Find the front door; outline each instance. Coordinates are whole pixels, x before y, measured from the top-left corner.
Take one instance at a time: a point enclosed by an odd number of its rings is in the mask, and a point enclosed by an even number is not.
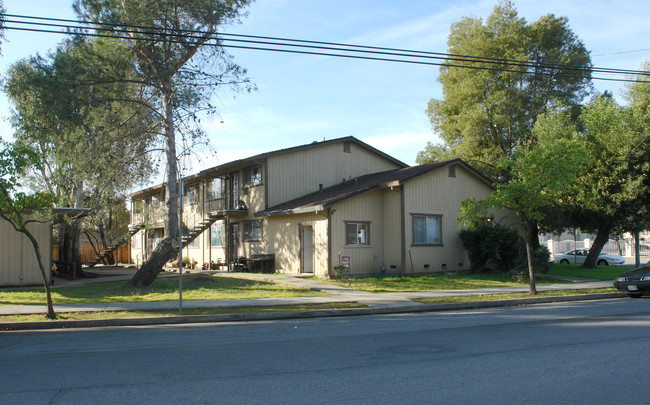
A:
[[[313,274],[314,266],[314,243],[313,226],[302,226],[301,231],[302,229],[301,246],[301,272],[304,273]]]

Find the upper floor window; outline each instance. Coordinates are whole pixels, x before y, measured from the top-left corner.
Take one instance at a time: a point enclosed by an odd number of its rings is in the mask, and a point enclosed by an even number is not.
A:
[[[345,226],[346,232],[346,245],[369,245],[369,222],[346,222]]]
[[[160,195],[156,194],[151,196],[151,207],[155,209],[159,207],[160,205]]]
[[[243,223],[243,233],[244,241],[262,241],[262,221],[247,221]]]
[[[442,217],[438,215],[412,215],[413,225],[413,245],[438,245],[442,244],[441,233],[441,221]]]
[[[141,214],[143,211],[144,205],[144,201],[142,200],[134,200],[133,203],[134,214]]]
[[[247,168],[243,170],[244,181],[243,186],[246,187],[261,185],[262,183],[262,168],[258,166]]]
[[[187,204],[194,205],[199,203],[199,188],[198,184],[188,186],[185,190],[185,201],[183,201]]]
[[[207,201],[211,201],[213,200],[225,198],[225,181],[221,178],[216,178],[208,180],[207,184],[206,197]]]

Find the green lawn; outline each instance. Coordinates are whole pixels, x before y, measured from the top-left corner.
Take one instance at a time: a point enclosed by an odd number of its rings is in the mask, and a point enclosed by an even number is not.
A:
[[[214,275],[183,276],[183,300],[251,299],[256,298],[307,296],[328,295],[318,291],[299,288],[285,284],[230,277],[222,277]],[[178,277],[157,278],[148,288],[142,290],[136,290],[126,286],[124,281],[93,284],[83,286],[52,288],[52,297],[54,304],[78,304],[104,302],[132,302],[171,301],[178,300]],[[21,304],[42,304],[46,302],[44,290],[40,288],[23,290],[0,291],[0,305]]]
[[[606,289],[590,289],[570,290],[542,291],[533,296],[528,293],[489,294],[483,295],[454,296],[452,297],[430,297],[414,299],[414,301],[425,304],[458,303],[482,301],[491,301],[526,298],[556,296],[577,295],[617,292],[615,288],[608,288]]]
[[[178,310],[165,310],[161,311],[110,311],[57,313],[57,320],[49,320],[42,314],[10,315],[4,316],[0,316],[0,323],[31,322],[49,321],[82,320],[112,319],[133,318],[168,317],[179,315]],[[367,308],[367,305],[356,302],[344,302],[340,303],[331,303],[273,306],[230,307],[222,308],[188,309],[183,309],[183,316],[209,315],[272,312],[303,311],[328,310],[359,308]]]
[[[593,269],[586,269],[580,268],[580,265],[561,264],[553,263],[549,274],[569,277],[573,277],[591,279],[606,281],[613,280],[619,275],[624,272],[630,270],[630,267],[624,266],[598,266]]]
[[[503,273],[499,274],[478,274],[450,275],[442,274],[415,276],[404,276],[400,277],[388,276],[377,276],[358,278],[350,278],[348,283],[333,279],[331,280],[319,280],[359,290],[371,292],[399,292],[445,290],[451,290],[485,288],[500,287],[522,286],[528,284],[515,281],[512,276]],[[537,279],[537,284],[554,284],[559,282],[557,280],[541,279]]]

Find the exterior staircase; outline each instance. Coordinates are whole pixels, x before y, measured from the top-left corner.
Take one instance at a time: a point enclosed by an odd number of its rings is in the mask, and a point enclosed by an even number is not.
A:
[[[128,242],[133,235],[145,227],[143,223],[138,225],[129,225],[129,236],[111,245],[105,250],[100,253],[94,260],[87,264],[88,267],[93,267],[98,264],[101,263],[114,252],[122,245]]]
[[[224,216],[219,214],[214,213],[210,213],[205,217],[204,217],[196,223],[194,227],[184,229],[182,237],[182,246],[185,247],[211,226],[215,221]]]

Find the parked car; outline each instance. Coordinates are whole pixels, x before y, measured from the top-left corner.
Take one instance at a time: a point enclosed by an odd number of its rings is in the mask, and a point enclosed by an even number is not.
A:
[[[561,254],[555,255],[554,262],[564,264],[583,264],[586,259],[590,249],[583,248],[585,249],[577,249]],[[620,265],[625,263],[625,259],[619,255],[606,254],[600,253],[595,264],[604,266],[613,265]]]
[[[626,293],[631,297],[637,298],[645,294],[650,294],[650,264],[642,267],[622,273],[614,282],[614,286],[620,293]]]

